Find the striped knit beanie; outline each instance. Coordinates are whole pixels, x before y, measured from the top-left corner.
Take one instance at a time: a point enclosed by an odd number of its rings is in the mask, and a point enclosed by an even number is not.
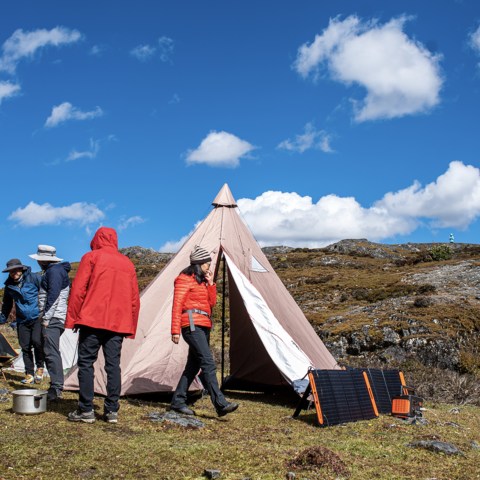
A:
[[[197,245],[191,253],[190,256],[190,263],[193,265],[197,264],[201,264],[211,262],[211,258],[208,252],[203,248]]]

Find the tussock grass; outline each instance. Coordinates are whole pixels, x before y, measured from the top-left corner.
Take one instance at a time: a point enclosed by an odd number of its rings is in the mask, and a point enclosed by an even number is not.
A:
[[[11,400],[0,404],[0,425],[3,440],[1,449],[0,478],[10,480],[22,478],[29,479],[107,478],[118,479],[201,479],[205,468],[221,469],[222,479],[255,479],[276,480],[285,478],[291,463],[307,448],[320,447],[328,450],[345,465],[351,480],[379,479],[480,479],[478,468],[480,450],[474,448],[472,442],[480,443],[480,407],[462,406],[458,414],[449,413],[453,405],[427,403],[425,414],[428,426],[410,425],[386,415],[373,420],[325,428],[316,427],[314,410],[304,411],[297,420],[290,418],[296,406],[296,397],[282,393],[273,394],[229,392],[227,397],[241,403],[238,412],[218,419],[208,398],[201,399],[194,406],[199,419],[205,423],[205,427],[197,430],[153,422],[144,418],[151,412],[164,412],[168,405],[168,399],[162,398],[155,401],[138,398],[122,398],[119,423],[113,426],[98,419],[94,425],[71,423],[66,420],[67,413],[76,408],[77,393],[66,392],[63,400],[41,415],[24,416],[11,413]],[[449,457],[405,446],[411,441],[432,438],[453,443],[465,453],[464,457]],[[321,467],[296,467],[296,478],[311,479],[342,479],[327,464]],[[20,388],[20,375],[6,373],[10,389]],[[96,398],[95,404],[98,415],[102,412],[102,398]]]
[[[313,324],[333,336],[361,330],[364,325],[371,325],[371,338],[376,336],[373,327],[409,328],[413,319],[416,325],[428,327],[428,335],[465,340],[460,344],[463,370],[477,374],[460,376],[454,372],[424,368],[419,364],[405,365],[406,378],[427,401],[425,415],[428,425],[410,425],[387,415],[377,419],[326,428],[316,427],[314,411],[303,412],[297,420],[291,418],[298,399],[284,394],[274,394],[229,392],[227,397],[240,403],[239,411],[218,419],[208,398],[201,399],[193,406],[206,428],[196,430],[152,422],[145,418],[150,412],[163,412],[168,406],[168,399],[125,398],[121,400],[120,420],[116,426],[99,421],[92,425],[70,423],[65,419],[68,412],[76,408],[77,394],[66,392],[63,400],[44,414],[36,416],[15,415],[11,411],[11,398],[0,404],[0,429],[3,442],[0,451],[0,479],[158,479],[162,480],[201,479],[204,469],[220,469],[222,479],[233,480],[250,479],[282,480],[295,464],[296,479],[344,479],[331,465],[303,468],[296,461],[308,449],[319,447],[316,451],[329,451],[334,460],[347,468],[344,476],[354,480],[387,479],[444,480],[479,479],[480,443],[480,407],[461,403],[479,403],[478,367],[478,333],[480,329],[477,305],[461,298],[450,303],[426,302],[414,304],[417,294],[429,299],[436,293],[433,287],[410,287],[401,282],[405,275],[423,272],[462,258],[474,260],[480,256],[480,245],[464,250],[455,251],[455,260],[425,263],[422,254],[402,252],[406,260],[399,262],[358,255],[340,255],[311,250],[298,250],[276,256],[270,260],[285,284]],[[408,447],[407,443],[422,439],[435,439],[453,443],[464,452],[465,456],[451,457]],[[139,282],[143,288],[155,276],[161,265],[138,266]],[[372,314],[359,310],[379,300],[397,300],[394,306],[387,303]],[[7,373],[9,390],[20,388],[21,375]],[[218,325],[212,335],[213,349],[219,361],[220,329]],[[16,335],[7,327],[0,328],[15,345]],[[102,413],[102,398],[96,398],[96,412]],[[214,318],[220,318],[220,295]],[[374,367],[371,357],[359,359]],[[332,320],[336,315],[346,317],[338,322]],[[459,407],[459,414],[451,412],[452,407]],[[410,300],[401,301],[403,295],[408,295]],[[324,262],[326,257],[336,263]]]

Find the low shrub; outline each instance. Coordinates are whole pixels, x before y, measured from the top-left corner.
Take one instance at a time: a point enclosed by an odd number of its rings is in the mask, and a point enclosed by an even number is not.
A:
[[[432,247],[429,251],[430,258],[434,261],[440,261],[449,260],[452,256],[452,252],[449,246],[447,245],[437,245]]]
[[[416,298],[415,299],[413,305],[417,308],[423,308],[427,307],[431,305],[431,300],[425,297],[421,296]]]

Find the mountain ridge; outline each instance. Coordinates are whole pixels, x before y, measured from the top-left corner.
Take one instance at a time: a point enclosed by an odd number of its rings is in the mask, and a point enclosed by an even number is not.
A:
[[[421,368],[440,369],[473,376],[480,389],[480,256],[480,244],[434,243],[381,244],[362,239],[347,239],[322,248],[309,249],[280,246],[266,247],[262,249],[276,272],[317,333],[339,363],[343,365],[378,365],[386,367],[395,367],[414,364]],[[173,254],[159,253],[139,246],[121,250],[135,262],[141,287],[146,286],[160,271]]]

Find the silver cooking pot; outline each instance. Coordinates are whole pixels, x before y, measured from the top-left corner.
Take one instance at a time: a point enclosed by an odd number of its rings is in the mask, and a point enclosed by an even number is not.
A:
[[[47,400],[47,391],[35,389],[24,389],[22,390],[17,390],[12,392],[13,400],[13,405],[12,409],[14,413],[25,414],[38,414],[46,412]]]

